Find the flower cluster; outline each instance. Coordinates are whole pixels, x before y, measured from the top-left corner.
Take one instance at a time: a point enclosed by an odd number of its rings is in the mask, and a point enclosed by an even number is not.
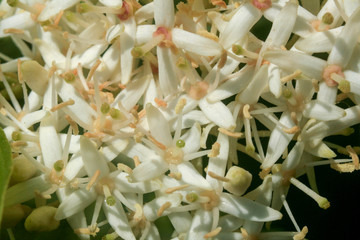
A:
[[[20,0],[6,0],[0,4],[0,38],[10,38],[22,55],[15,59],[1,52],[0,79],[4,87],[0,95],[0,123],[10,143],[13,155],[13,172],[5,197],[4,223],[9,229],[25,218],[25,228],[29,231],[49,231],[58,228],[60,220],[66,219],[81,240],[96,236],[105,224],[112,228],[103,239],[160,239],[159,230],[154,223],[160,217],[167,217],[174,228],[172,239],[304,239],[308,227],[298,225],[285,198],[291,185],[300,189],[325,209],[330,206],[329,201],[317,193],[313,167],[326,164],[341,172],[351,172],[359,169],[358,148],[354,146],[341,146],[324,140],[327,136],[352,134],[352,126],[360,122],[360,44],[360,1],[316,0],[302,1],[302,6],[295,0],[187,0],[175,5],[173,0],[138,1],[134,0]],[[281,219],[283,206],[295,226],[293,232],[262,232],[264,223]],[[253,26],[264,19],[273,23],[267,38],[261,40],[252,33]],[[256,161],[260,167],[255,173],[245,167],[249,161]],[[297,179],[303,173],[308,175],[311,188]],[[24,202],[35,200],[35,209],[31,211]],[[254,186],[252,178],[261,178],[261,184]],[[338,159],[336,152],[348,157]]]

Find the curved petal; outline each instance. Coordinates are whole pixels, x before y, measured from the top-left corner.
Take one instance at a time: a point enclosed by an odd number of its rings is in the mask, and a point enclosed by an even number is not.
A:
[[[266,222],[271,221],[278,220],[282,218],[282,214],[278,211],[248,199],[240,197],[237,197],[227,193],[222,193],[220,198],[220,202],[219,207],[220,211],[225,212],[232,215],[242,219],[258,222]]]
[[[207,98],[204,98],[199,101],[199,106],[200,108],[208,119],[212,121],[217,125],[220,127],[231,130],[235,128],[236,124],[231,112],[230,111],[222,102],[209,103],[206,99]]]
[[[150,131],[152,135],[156,140],[160,142],[166,146],[170,146],[172,143],[172,137],[170,132],[170,128],[168,122],[159,110],[151,104],[147,104],[146,107],[146,113]]]
[[[204,239],[204,235],[211,231],[212,223],[212,213],[211,211],[207,211],[203,209],[198,209],[194,214],[190,229],[187,234],[185,240]]]
[[[99,178],[108,175],[110,171],[108,166],[107,163],[102,155],[97,148],[94,142],[93,142],[85,136],[81,136],[80,138],[80,142],[81,156],[84,163],[84,166],[87,173],[89,177],[92,177],[98,169],[100,172]]]
[[[157,26],[164,27],[171,29],[174,25],[175,20],[174,7],[174,3],[173,1],[163,0],[154,0],[154,15],[155,23]]]
[[[184,162],[176,166],[178,170],[181,173],[182,177],[182,181],[183,181],[188,184],[201,188],[201,189],[212,190],[211,186],[206,180],[194,167],[191,163],[187,162]]]
[[[203,56],[218,56],[222,53],[222,48],[220,44],[219,44],[213,40],[201,36],[178,28],[174,28],[172,31],[172,39],[174,43],[177,47],[185,50],[189,52],[197,54]]]
[[[164,173],[168,170],[168,164],[164,162],[165,161],[159,158],[157,158],[144,162],[141,163],[141,164],[134,168],[132,174],[128,177],[130,177],[131,181],[136,182],[146,181],[157,177]]]
[[[161,216],[165,216],[171,213],[171,207],[175,207],[180,205],[181,203],[182,195],[176,193],[172,194],[169,194],[155,198],[155,199],[145,204],[143,208],[144,215],[148,221],[153,221],[160,217],[157,214],[161,206],[167,202],[169,202],[171,205],[169,209],[164,211]]]
[[[118,200],[114,206],[110,206],[105,203],[103,204],[102,205],[106,218],[110,225],[121,238],[125,239],[134,240],[136,239],[133,233],[129,223],[127,217],[121,204]]]
[[[115,182],[116,188],[121,192],[129,192],[140,193],[142,194],[152,192],[160,189],[162,186],[161,182],[159,180],[155,180],[136,182],[129,182],[128,178],[128,174],[122,172],[116,176],[114,180]]]
[[[200,145],[201,129],[199,124],[197,123],[196,123],[190,128],[192,129],[188,130],[185,134],[180,137],[180,139],[184,140],[185,144],[185,145],[182,149],[183,153],[186,154],[192,153],[197,151],[200,149]]]

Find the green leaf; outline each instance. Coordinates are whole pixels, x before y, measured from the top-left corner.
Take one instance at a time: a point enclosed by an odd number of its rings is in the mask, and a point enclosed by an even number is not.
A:
[[[12,162],[11,149],[6,137],[2,128],[0,128],[0,225],[1,227],[1,223],[5,193],[11,174],[12,166]]]

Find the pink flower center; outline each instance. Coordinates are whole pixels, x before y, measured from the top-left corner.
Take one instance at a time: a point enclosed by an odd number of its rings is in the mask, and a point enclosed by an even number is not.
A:
[[[257,8],[262,11],[264,11],[269,8],[271,7],[272,3],[272,1],[270,0],[252,0],[252,4]]]
[[[336,65],[328,65],[324,70],[322,75],[323,79],[328,86],[330,87],[334,87],[338,85],[338,82],[334,80],[333,79],[332,74],[336,74],[342,77],[343,78],[345,77],[340,66]]]
[[[153,33],[153,37],[162,36],[163,36],[163,40],[158,44],[158,46],[163,47],[171,47],[173,46],[171,33],[167,28],[163,27],[158,27],[156,31]]]
[[[128,3],[125,1],[124,0],[121,8],[121,13],[117,15],[118,18],[123,21],[127,20],[131,15],[132,17],[133,9],[132,5]]]

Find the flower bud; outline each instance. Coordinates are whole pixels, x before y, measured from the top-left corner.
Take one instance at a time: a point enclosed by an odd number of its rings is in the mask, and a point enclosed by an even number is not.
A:
[[[24,218],[28,215],[31,211],[30,207],[23,205],[18,204],[4,208],[2,218],[2,223],[1,227],[5,229],[6,228],[10,228],[14,227]]]
[[[245,193],[245,192],[248,188],[250,185],[252,180],[252,176],[251,173],[242,168],[236,166],[232,166],[228,171],[225,177],[229,179],[229,181],[228,182],[224,182],[224,188],[231,193],[232,193],[239,196]]]
[[[11,182],[14,183],[22,182],[27,180],[34,176],[37,170],[35,166],[25,157],[23,155],[19,155],[19,156],[13,159],[13,169],[11,177]]]
[[[60,223],[59,221],[54,218],[57,208],[49,206],[43,206],[36,209],[29,215],[25,221],[25,227],[27,231],[51,231],[57,229]]]

